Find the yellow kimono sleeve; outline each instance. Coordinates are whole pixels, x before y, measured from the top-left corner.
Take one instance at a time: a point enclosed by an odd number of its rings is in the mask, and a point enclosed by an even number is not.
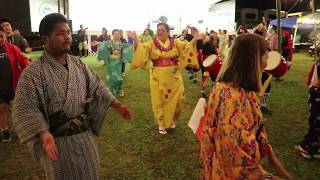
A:
[[[147,41],[149,42],[142,43],[138,43],[134,52],[134,54],[131,65],[131,69],[135,69],[139,68],[146,69],[148,68],[151,62],[149,57],[150,55],[151,45],[151,41]]]
[[[175,42],[175,44],[179,52],[180,66],[181,67],[192,66],[198,68],[199,68],[199,65],[197,55],[198,55],[197,52],[196,46],[195,48],[191,42],[181,41],[176,39]]]

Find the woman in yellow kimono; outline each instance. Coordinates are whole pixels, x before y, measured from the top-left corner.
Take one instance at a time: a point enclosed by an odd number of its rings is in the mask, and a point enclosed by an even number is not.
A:
[[[261,89],[261,78],[263,69],[266,67],[268,56],[268,42],[261,37],[255,34],[244,34],[237,37],[230,52],[228,59],[225,61],[217,79],[218,81],[213,88],[209,98],[208,107],[205,117],[205,124],[202,133],[200,157],[201,166],[200,179],[205,180],[254,180],[281,179],[269,173],[262,167],[259,161],[263,157],[268,157],[270,162],[276,169],[281,174],[285,176],[289,179],[293,179],[293,176],[286,171],[276,157],[267,139],[265,131],[261,122],[262,118],[259,99],[256,94]]]
[[[181,111],[182,106],[182,102],[184,98],[184,89],[182,77],[180,71],[181,67],[191,66],[199,68],[195,41],[190,43],[177,40],[170,36],[169,31],[169,26],[164,23],[158,23],[156,37],[152,40],[144,43],[140,43],[135,32],[128,32],[128,36],[135,40],[135,51],[131,66],[133,69],[140,68],[150,69],[150,82],[152,106],[155,118],[159,125],[159,134],[167,134],[166,128],[175,128],[175,123]],[[199,39],[203,36],[197,35],[195,39]]]

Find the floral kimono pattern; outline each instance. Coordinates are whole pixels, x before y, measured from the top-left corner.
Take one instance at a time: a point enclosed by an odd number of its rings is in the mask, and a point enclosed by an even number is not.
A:
[[[131,66],[133,69],[138,68],[146,69],[150,69],[150,80],[151,96],[152,106],[155,118],[159,125],[165,128],[169,127],[177,120],[182,108],[184,97],[184,89],[183,82],[181,74],[180,69],[190,65],[198,67],[197,52],[195,47],[191,43],[180,41],[175,39],[171,39],[172,46],[170,50],[161,50],[155,46],[155,41],[150,41],[143,43],[139,43],[135,51],[133,61]],[[177,58],[179,64],[172,66],[160,67],[156,67],[152,65],[154,61],[162,58]],[[168,38],[165,43],[158,41],[164,49],[169,49],[170,44],[170,40]]]
[[[123,83],[123,79],[121,70],[122,66],[122,62],[126,63],[130,63],[133,56],[133,48],[131,44],[118,42],[112,40],[110,41],[105,41],[100,44],[99,48],[100,55],[98,55],[98,57],[106,61],[106,83],[113,95],[118,95],[121,89]]]
[[[211,180],[221,179],[226,180],[259,179],[263,179],[268,174],[259,163],[261,158],[271,151],[271,147],[267,140],[265,131],[261,130],[261,123],[262,115],[260,111],[260,104],[255,92],[249,92],[230,83],[222,83],[218,82],[215,85],[211,93],[208,104],[208,109],[205,115],[205,124],[203,130],[203,137],[201,141],[201,148],[200,157],[201,166],[200,179]]]

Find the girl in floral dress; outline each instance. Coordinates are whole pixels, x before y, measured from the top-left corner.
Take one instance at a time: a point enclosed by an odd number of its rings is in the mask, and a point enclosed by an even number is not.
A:
[[[279,172],[290,179],[294,179],[283,167],[276,157],[269,143],[261,122],[262,116],[260,109],[260,103],[256,93],[260,91],[261,87],[261,77],[263,69],[266,67],[268,56],[268,42],[261,37],[255,34],[244,34],[237,37],[228,58],[224,63],[217,78],[218,81],[213,88],[210,95],[206,114],[205,115],[205,124],[203,130],[203,136],[201,140],[201,149],[200,153],[201,159],[201,168],[200,179],[211,180],[249,180],[281,179],[269,173],[261,166],[260,161],[261,157],[268,157],[270,161]]]

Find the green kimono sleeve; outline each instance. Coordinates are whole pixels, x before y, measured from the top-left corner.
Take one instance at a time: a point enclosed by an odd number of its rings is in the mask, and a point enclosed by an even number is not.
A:
[[[109,57],[108,48],[107,48],[109,43],[108,41],[104,41],[100,43],[99,42],[99,46],[98,49],[99,47],[97,59],[100,60],[104,60],[105,62],[108,58],[109,60]]]
[[[130,44],[126,43],[123,45],[122,56],[122,61],[125,63],[131,63],[133,56],[133,46]]]

